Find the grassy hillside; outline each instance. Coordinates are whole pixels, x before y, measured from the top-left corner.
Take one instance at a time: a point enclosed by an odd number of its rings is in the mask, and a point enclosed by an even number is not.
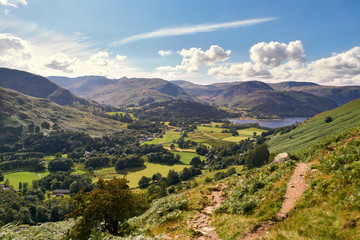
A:
[[[40,131],[45,133],[57,128],[69,130],[85,132],[93,136],[100,136],[109,133],[118,131],[121,127],[121,123],[120,122],[96,116],[89,112],[81,111],[72,107],[62,106],[45,99],[31,97],[20,93],[13,90],[0,87],[0,141],[2,140],[11,139],[12,136],[21,134],[27,132],[31,128],[39,127]]]
[[[285,221],[279,223],[264,239],[355,239],[359,239],[360,201],[359,174],[360,152],[359,127],[352,131],[344,132],[340,135],[333,137],[331,145],[326,145],[326,149],[320,151],[318,155],[313,157],[311,169],[307,177],[309,184],[309,188],[301,198],[296,208]]]
[[[303,123],[298,127],[290,132],[273,138],[268,143],[271,152],[291,152],[296,153],[315,144],[323,139],[347,129],[358,126],[360,122],[360,99],[357,99],[336,109],[319,114]],[[329,115],[333,120],[332,122],[326,123],[325,118]]]

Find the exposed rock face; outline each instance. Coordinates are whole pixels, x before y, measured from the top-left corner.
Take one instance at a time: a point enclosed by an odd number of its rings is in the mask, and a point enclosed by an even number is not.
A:
[[[288,154],[289,153],[283,152],[285,153],[280,153],[277,155],[275,157],[272,163],[278,164],[282,164],[289,160],[290,158]]]

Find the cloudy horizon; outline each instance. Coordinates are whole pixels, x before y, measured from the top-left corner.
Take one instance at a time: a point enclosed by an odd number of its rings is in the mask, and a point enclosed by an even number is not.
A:
[[[86,75],[99,75],[111,78],[131,77],[162,78],[168,80],[186,80],[201,84],[208,84],[219,82],[259,80],[267,82],[294,81],[309,81],[324,85],[360,85],[360,53],[359,34],[348,26],[347,21],[360,22],[360,18],[353,9],[357,2],[350,1],[340,6],[347,15],[346,19],[338,19],[338,11],[339,5],[330,1],[329,6],[330,12],[311,17],[291,8],[283,1],[282,9],[276,9],[265,2],[256,15],[253,10],[255,6],[249,3],[245,5],[229,0],[229,6],[202,6],[208,10],[201,13],[187,9],[188,17],[184,18],[171,4],[161,1],[163,13],[150,19],[146,16],[152,16],[160,10],[155,8],[161,5],[150,6],[145,10],[134,11],[137,3],[109,1],[106,5],[90,4],[84,8],[81,1],[74,3],[70,11],[66,4],[58,0],[48,3],[32,0],[0,0],[0,66],[22,70],[46,76],[63,76],[74,77]],[[48,13],[36,12],[40,6],[46,9],[57,7],[57,11],[50,20]],[[78,12],[84,11],[83,20],[75,20]],[[186,9],[186,1],[178,2],[179,9]],[[298,5],[302,8],[310,7],[310,0]],[[121,15],[116,15],[116,9],[125,9]],[[144,0],[135,2],[147,5]]]

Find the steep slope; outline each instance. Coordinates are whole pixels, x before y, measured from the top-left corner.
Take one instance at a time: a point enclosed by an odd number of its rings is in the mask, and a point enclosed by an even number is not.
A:
[[[300,124],[297,128],[288,133],[273,138],[268,142],[271,152],[290,152],[297,153],[328,137],[347,129],[358,126],[360,121],[360,99],[357,99],[340,107],[317,115]],[[325,120],[328,116],[332,118],[332,121],[327,123]]]
[[[38,75],[32,74],[28,72],[5,68],[0,68],[0,86],[14,90],[30,96],[48,99],[61,105],[72,106],[77,106],[81,105],[88,106],[94,106],[99,107],[99,105],[91,101],[80,98],[74,95],[67,90],[63,88],[48,80],[48,79]]]
[[[359,194],[359,180],[358,167],[360,163],[360,156],[359,152],[360,142],[360,128],[358,127],[352,131],[346,131],[336,136],[319,147],[316,155],[311,158],[311,168],[306,177],[308,180],[309,188],[297,204],[296,208],[292,210],[285,221],[279,222],[275,228],[263,237],[267,239],[359,239],[360,221]]]
[[[28,96],[13,90],[0,87],[0,141],[9,141],[14,140],[18,136],[29,131],[34,131],[37,127],[42,132],[48,132],[55,129],[71,130],[85,132],[95,136],[100,136],[104,134],[118,131],[121,127],[121,123],[113,120],[96,116],[89,112],[81,111],[72,107],[62,106],[45,99]]]
[[[128,106],[141,106],[153,102],[160,102],[174,99],[197,100],[188,94],[180,87],[172,83],[162,79],[134,78],[108,79],[106,77],[92,76],[88,76],[86,77],[81,77],[74,79],[65,80],[64,78],[58,79],[55,76],[50,78],[65,86],[73,93],[86,98],[92,99],[105,104],[117,106],[121,105]],[[72,80],[75,84],[69,85]]]

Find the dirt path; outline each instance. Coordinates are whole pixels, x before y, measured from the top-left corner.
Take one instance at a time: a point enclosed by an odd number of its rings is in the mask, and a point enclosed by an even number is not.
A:
[[[289,181],[287,185],[287,191],[285,195],[285,199],[282,205],[282,207],[279,213],[278,214],[278,219],[280,220],[284,218],[285,218],[288,213],[295,205],[296,200],[298,200],[300,196],[301,196],[308,186],[305,179],[305,176],[309,168],[310,163],[299,163],[296,167],[294,172]]]
[[[306,174],[309,168],[310,163],[298,163],[287,185],[287,190],[285,195],[285,199],[282,205],[282,207],[277,216],[279,222],[285,219],[290,210],[294,208],[296,202],[301,196],[308,186],[305,179]],[[267,221],[253,227],[249,232],[244,234],[241,240],[252,240],[260,238],[269,232],[277,223],[273,221]]]
[[[221,191],[219,186],[219,191],[213,191],[209,197],[208,195],[208,197],[210,201],[210,205],[203,209],[199,215],[190,223],[189,224],[191,228],[195,231],[197,237],[194,239],[203,240],[220,240],[220,239],[215,230],[215,227],[211,227],[211,223],[215,209],[220,206],[221,202],[225,200],[223,196],[223,191],[225,188],[225,186],[221,186]]]
[[[207,136],[216,140],[221,140],[217,138],[206,133],[202,132],[199,133],[201,133],[206,136]]]

